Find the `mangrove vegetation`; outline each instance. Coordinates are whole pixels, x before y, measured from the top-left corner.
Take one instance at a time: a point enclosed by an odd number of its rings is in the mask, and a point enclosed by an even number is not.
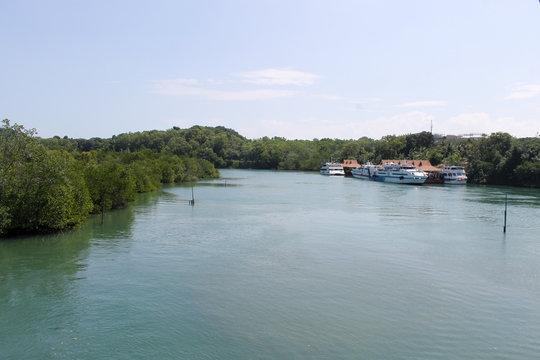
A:
[[[397,136],[389,135],[376,140],[365,137],[347,140],[335,139],[289,140],[280,137],[253,139],[247,139],[233,130],[222,127],[194,126],[188,129],[173,128],[165,131],[158,130],[121,134],[108,139],[95,138],[89,139],[73,139],[56,137],[47,139],[41,139],[41,143],[48,149],[75,151],[82,153],[99,151],[117,154],[129,154],[141,152],[207,160],[217,168],[234,168],[300,170],[315,171],[326,161],[341,161],[345,159],[355,159],[362,163],[369,161],[379,164],[382,159],[428,159],[435,166],[444,164],[465,166],[471,183],[534,187],[540,187],[540,138],[515,138],[508,134],[499,132],[477,138],[462,138],[436,141],[433,135],[429,132]]]
[[[4,120],[0,133],[0,235],[55,231],[72,228],[86,219],[90,214],[112,209],[124,207],[128,202],[134,200],[138,193],[156,190],[164,183],[192,181],[202,178],[212,178],[219,177],[219,173],[210,161],[203,159],[174,154],[170,152],[141,148],[135,151],[116,151],[112,148],[104,146],[95,146],[83,150],[69,141],[70,146],[55,145],[54,139],[40,139],[35,136],[35,130],[27,130],[16,124],[12,126],[8,120]]]
[[[177,128],[120,134],[109,138],[74,139],[66,137],[38,138],[35,132],[4,120],[0,133],[0,234],[55,231],[70,228],[82,222],[90,214],[122,207],[136,198],[138,193],[156,190],[164,183],[172,183],[219,177],[218,168],[281,169],[315,171],[326,161],[341,161],[345,159],[355,159],[362,163],[369,161],[377,164],[383,159],[429,159],[433,165],[446,164],[465,165],[470,183],[534,187],[540,187],[540,138],[515,138],[506,133],[495,133],[476,139],[436,140],[430,132],[398,136],[389,135],[377,140],[365,137],[347,140],[335,139],[289,140],[280,137],[248,139],[233,130],[222,127],[194,126],[188,129]]]

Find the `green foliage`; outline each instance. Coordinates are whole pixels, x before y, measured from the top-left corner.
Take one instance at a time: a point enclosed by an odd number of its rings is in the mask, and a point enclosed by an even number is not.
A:
[[[515,170],[527,161],[531,162],[540,161],[540,138],[516,139],[505,133],[495,133],[479,140],[463,139],[435,142],[431,133],[424,132],[399,136],[393,135],[384,136],[381,140],[375,140],[365,137],[355,140],[326,139],[302,140],[287,140],[279,137],[248,140],[232,130],[221,127],[209,127],[195,126],[189,129],[174,128],[166,131],[156,131],[122,134],[110,139],[90,139],[90,143],[77,140],[77,146],[91,146],[95,149],[107,150],[109,147],[123,154],[154,154],[177,156],[182,160],[158,160],[154,157],[154,164],[133,169],[139,179],[144,179],[137,183],[137,191],[147,191],[156,186],[156,178],[151,179],[143,173],[158,172],[162,175],[161,182],[186,181],[196,177],[194,168],[187,168],[185,158],[199,158],[210,162],[216,167],[224,167],[295,170],[318,170],[323,162],[330,161],[341,161],[345,159],[355,159],[362,163],[369,161],[377,164],[383,159],[429,159],[433,165],[448,164],[466,166],[469,174],[469,181],[475,183],[526,186],[531,186],[529,180],[525,183],[523,172]],[[55,139],[56,142],[73,141],[64,139]],[[152,169],[156,164],[160,166],[161,170]],[[166,164],[177,164],[184,169]]]
[[[149,191],[158,187],[160,183],[192,180],[198,177],[196,167],[187,168],[186,158],[204,159],[218,168],[227,167],[265,169],[304,170],[318,170],[325,161],[341,161],[345,159],[355,159],[362,163],[369,161],[377,164],[383,159],[429,159],[433,165],[448,164],[466,166],[472,183],[530,186],[531,182],[524,177],[523,170],[515,171],[519,166],[529,162],[540,161],[540,138],[516,139],[505,133],[495,133],[478,140],[467,139],[445,140],[435,143],[432,134],[428,132],[398,136],[394,135],[384,136],[380,141],[365,137],[355,140],[326,139],[302,140],[287,140],[279,137],[250,140],[243,137],[233,130],[220,127],[195,126],[188,129],[175,128],[165,131],[151,131],[121,134],[110,139],[70,139],[58,137],[42,140],[49,148],[83,151],[99,151],[109,155],[113,149],[116,154],[136,154],[133,158],[122,158],[122,162],[126,164],[133,160],[132,170],[136,177],[136,192]],[[146,163],[151,158],[153,163]],[[161,174],[159,181],[156,174]]]
[[[20,125],[11,125],[8,120],[4,120],[0,133],[0,234],[15,234],[29,232],[44,232],[68,229],[80,224],[92,212],[124,207],[130,201],[135,200],[137,193],[156,190],[164,183],[184,181],[192,181],[202,178],[219,177],[219,173],[210,161],[182,156],[166,151],[166,137],[161,136],[161,132],[141,133],[141,137],[137,136],[106,139],[77,140],[55,137],[48,139],[34,138],[35,130],[26,130]],[[110,151],[119,144],[127,146],[119,151]],[[134,142],[121,143],[128,138]],[[129,145],[138,150],[131,152]],[[204,135],[204,129],[199,132]]]
[[[41,232],[59,230],[72,227],[78,224],[86,218],[91,207],[90,198],[78,165],[74,158],[67,152],[59,150],[47,150],[34,139],[34,130],[25,130],[22,126],[10,124],[8,120],[4,120],[4,124],[0,136],[0,233]]]
[[[434,166],[441,164],[443,157],[439,150],[433,149],[435,150],[430,151],[428,159],[429,159],[431,164]]]
[[[430,148],[434,143],[434,139],[433,135],[429,132],[423,132],[416,134],[410,134],[405,136],[405,149],[402,151],[406,154],[413,154],[416,150],[416,152],[421,149]],[[410,156],[410,158],[414,158],[414,156]]]
[[[195,181],[202,178],[219,178],[219,173],[209,161],[201,159],[195,159],[184,156],[180,157],[169,153],[161,153],[148,149],[144,149],[134,152],[103,152],[98,150],[88,153],[81,153],[81,160],[85,162],[85,176],[93,205],[93,212],[124,207],[130,201],[134,200],[138,193],[153,191],[159,188],[162,183],[172,183],[186,181]]]
[[[530,162],[532,161],[526,161],[526,162],[516,167],[514,171],[516,177],[520,184],[524,186],[535,187],[540,187],[540,161]]]
[[[89,192],[93,203],[93,211],[96,212],[123,207],[130,201],[136,199],[136,184],[135,177],[129,167],[118,162],[108,162],[101,164],[91,164],[84,170]]]
[[[41,166],[45,173],[39,175],[45,184],[40,189],[40,196],[43,200],[41,208],[38,217],[39,229],[54,230],[59,230],[72,227],[80,223],[85,220],[91,208],[91,201],[81,167],[71,155],[64,151],[48,151],[44,161]]]
[[[469,181],[474,183],[489,184],[527,186],[527,184],[522,182],[525,178],[522,176],[514,177],[518,174],[524,173],[515,171],[531,153],[520,139],[515,139],[507,133],[495,133],[488,137],[485,137],[475,142],[471,142],[462,147],[463,152],[468,161],[467,170],[469,174]],[[538,139],[532,139],[535,141],[528,141],[532,145],[538,145]]]
[[[216,167],[297,170],[318,170],[323,162],[355,159],[362,163],[369,161],[377,164],[383,159],[429,159],[433,165],[446,164],[465,165],[471,183],[540,187],[540,138],[516,139],[505,133],[495,133],[477,140],[463,139],[435,142],[431,133],[425,132],[400,136],[389,135],[377,140],[366,138],[343,140],[336,139],[288,140],[279,137],[251,140],[243,137],[233,130],[220,127],[195,126],[189,129],[174,128],[163,132],[157,130],[123,134],[107,139],[72,139],[58,136],[48,139],[35,138],[35,130],[26,130],[20,125],[12,125],[5,119],[0,132],[0,234],[39,231],[53,231],[72,227],[83,221],[89,213],[122,207],[142,192],[154,191],[163,184],[219,177]]]

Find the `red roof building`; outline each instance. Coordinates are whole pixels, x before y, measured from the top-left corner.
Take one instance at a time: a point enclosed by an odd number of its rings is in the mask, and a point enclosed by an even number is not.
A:
[[[344,160],[342,164],[343,168],[354,168],[362,166],[356,160],[346,159],[348,160]]]

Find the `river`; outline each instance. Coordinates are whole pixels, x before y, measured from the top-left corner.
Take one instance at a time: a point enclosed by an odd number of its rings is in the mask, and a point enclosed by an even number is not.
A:
[[[77,230],[61,233],[0,241],[0,359],[8,359],[396,359],[534,359],[540,352],[540,190],[477,186],[409,186],[371,182],[350,178],[331,178],[308,172],[222,170],[222,179],[194,184],[195,206],[188,206],[192,185],[164,187],[161,191],[143,195],[126,209],[106,213],[103,225],[100,216],[93,217]],[[508,193],[508,225],[506,235],[503,231],[505,197]]]

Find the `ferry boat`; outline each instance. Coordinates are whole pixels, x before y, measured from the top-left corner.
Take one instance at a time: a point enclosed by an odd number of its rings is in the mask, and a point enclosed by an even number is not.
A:
[[[391,163],[384,163],[382,168],[377,169],[377,170],[372,178],[376,181],[393,183],[408,184],[423,184],[426,180],[428,176],[424,171],[418,170],[415,166],[409,165],[406,162],[402,165]]]
[[[371,180],[376,171],[377,167],[377,166],[372,164],[368,162],[359,167],[353,168],[351,171],[353,177],[360,179]]]
[[[344,176],[345,174],[342,164],[338,163],[334,163],[328,162],[321,167],[320,172],[322,175],[337,176]]]
[[[463,185],[467,183],[467,178],[465,170],[462,166],[444,166],[441,171],[441,175],[443,179],[443,184],[456,184]]]

